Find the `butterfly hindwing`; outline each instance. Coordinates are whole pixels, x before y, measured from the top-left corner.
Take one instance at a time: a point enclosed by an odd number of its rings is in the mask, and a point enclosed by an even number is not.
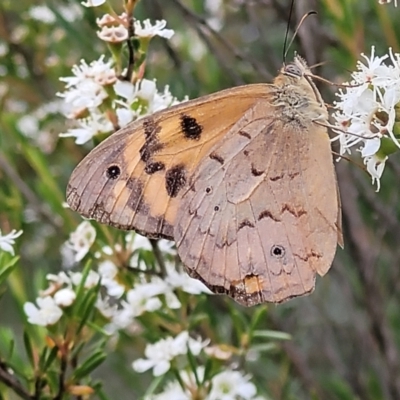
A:
[[[253,116],[246,126],[232,128],[215,151],[215,158],[205,158],[197,168],[189,187],[184,193],[174,232],[180,257],[192,276],[202,280],[215,292],[228,293],[241,304],[252,305],[264,302],[281,302],[289,298],[309,293],[314,289],[316,272],[322,275],[329,269],[335,253],[338,236],[337,228],[338,208],[335,174],[332,162],[326,163],[331,157],[330,143],[326,130],[310,121],[308,126],[298,130],[291,124],[285,124],[276,116],[281,114],[279,108],[268,111],[271,107],[267,100],[261,100],[248,111]],[[246,136],[237,133],[240,129]]]

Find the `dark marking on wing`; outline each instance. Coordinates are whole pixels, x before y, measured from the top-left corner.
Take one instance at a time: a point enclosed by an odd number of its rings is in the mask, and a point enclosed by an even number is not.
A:
[[[151,161],[146,164],[145,171],[147,174],[151,175],[157,172],[165,169],[165,164],[161,162],[151,162]]]
[[[180,126],[183,133],[185,137],[192,140],[196,140],[200,139],[201,134],[203,130],[203,128],[196,120],[196,119],[185,114],[182,114],[180,118]]]
[[[130,190],[130,194],[127,202],[127,206],[131,209],[136,212],[147,213],[149,209],[148,205],[145,204],[143,200],[143,193],[144,187],[143,183],[140,179],[129,177],[126,183],[126,187]]]
[[[140,153],[140,157],[143,162],[148,163],[153,156],[165,146],[161,143],[160,143],[157,136],[152,136],[145,142],[139,151]]]
[[[143,120],[142,125],[144,130],[144,134],[147,140],[149,137],[157,135],[161,130],[161,126],[157,123],[155,123],[154,119],[151,117],[144,117]]]
[[[291,214],[296,217],[299,217],[303,215],[305,215],[308,213],[302,208],[301,208],[297,210],[290,205],[286,203],[282,206],[281,211],[281,213],[285,212],[285,211],[290,213]]]
[[[271,247],[270,254],[276,258],[282,258],[284,257],[286,252],[285,248],[281,245],[274,245]]]
[[[224,164],[224,160],[221,156],[214,152],[212,152],[209,157],[214,160],[218,162],[222,165]]]
[[[258,217],[258,220],[260,220],[264,218],[269,218],[276,222],[280,222],[281,220],[277,217],[275,217],[269,210],[265,210],[261,212]]]
[[[110,179],[114,180],[118,178],[121,174],[121,168],[117,165],[112,165],[108,167],[106,171],[107,178]]]
[[[183,188],[187,181],[185,167],[182,165],[176,165],[171,168],[166,172],[165,181],[165,185],[167,192],[170,197],[176,197],[181,189]]]
[[[300,175],[300,174],[299,172],[295,172],[293,173],[289,173],[288,175],[290,179],[294,179],[296,177]]]
[[[191,277],[199,280],[205,284],[211,291],[217,294],[227,294],[240,304],[244,306],[252,306],[264,302],[263,296],[261,292],[259,291],[250,292],[246,291],[246,286],[247,281],[252,279],[248,274],[243,281],[239,281],[233,282],[227,287],[219,285],[211,285],[199,274],[194,270],[189,269],[188,272]]]
[[[249,139],[251,139],[251,135],[247,132],[242,130],[239,130],[238,134]]]
[[[264,172],[263,170],[259,170],[253,165],[255,164],[251,164],[251,172],[253,176],[259,176],[263,174]]]
[[[285,174],[283,172],[279,175],[269,177],[270,180],[274,182],[279,180],[283,178]]]
[[[322,255],[312,250],[312,251],[308,253],[304,256],[299,255],[301,254],[294,253],[293,255],[299,258],[303,261],[306,262],[311,258],[315,258],[319,259],[323,256]]]
[[[247,227],[254,228],[254,224],[252,223],[247,219],[246,219],[242,221],[241,221],[238,227],[238,231],[247,226]]]

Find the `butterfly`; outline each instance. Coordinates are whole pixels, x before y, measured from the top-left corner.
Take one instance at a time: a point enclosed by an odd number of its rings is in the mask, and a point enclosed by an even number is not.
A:
[[[67,201],[70,207],[85,217],[125,230],[132,230],[151,238],[167,238],[175,241],[178,253],[189,275],[200,280],[214,292],[227,294],[242,305],[251,306],[265,302],[279,303],[314,291],[316,274],[323,276],[330,268],[338,244],[343,246],[341,223],[341,204],[326,124],[328,113],[320,94],[311,78],[312,74],[304,60],[297,55],[293,62],[284,66],[272,84],[253,84],[235,87],[179,104],[132,122],[109,137],[89,153],[74,170],[67,187]]]

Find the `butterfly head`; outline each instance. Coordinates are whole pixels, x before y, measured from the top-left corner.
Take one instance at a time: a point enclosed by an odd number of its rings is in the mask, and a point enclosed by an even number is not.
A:
[[[302,57],[296,55],[291,63],[287,64],[282,67],[279,75],[274,79],[274,84],[279,87],[285,87],[290,92],[296,92],[311,99],[315,99],[319,105],[323,105],[324,103],[319,92],[312,79],[314,75],[311,71],[306,62]]]
[[[302,58],[300,56],[296,55],[293,62],[283,66],[281,70],[281,74],[285,75],[285,76],[294,78],[295,79],[300,79],[306,75],[311,73],[311,72],[307,65],[306,61]]]

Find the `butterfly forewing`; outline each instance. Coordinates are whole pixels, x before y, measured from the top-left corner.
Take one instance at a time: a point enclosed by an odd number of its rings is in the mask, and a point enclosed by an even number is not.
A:
[[[67,201],[71,208],[86,217],[123,229],[132,229],[149,236],[173,239],[173,229],[181,195],[195,168],[210,150],[255,102],[269,94],[270,84],[255,84],[230,89],[195,100],[186,102],[133,122],[104,141],[97,147],[80,163],[71,176],[67,190]]]

